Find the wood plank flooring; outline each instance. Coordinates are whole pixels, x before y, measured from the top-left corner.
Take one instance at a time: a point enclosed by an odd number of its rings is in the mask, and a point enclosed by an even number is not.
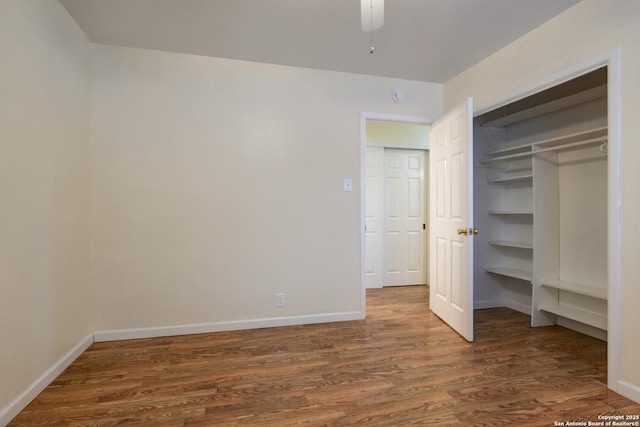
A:
[[[640,415],[640,405],[612,392],[601,383],[606,381],[606,343],[559,327],[531,328],[529,317],[505,308],[476,311],[475,343],[467,343],[428,310],[428,288],[420,286],[367,291],[368,317],[360,321],[100,343],[94,344],[8,425],[17,426],[346,426],[464,425],[469,426],[553,426],[555,422],[598,421],[598,415]]]

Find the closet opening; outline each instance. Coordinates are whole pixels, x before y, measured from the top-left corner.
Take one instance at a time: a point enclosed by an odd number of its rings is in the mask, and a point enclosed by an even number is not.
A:
[[[474,118],[474,189],[474,226],[482,231],[474,239],[474,309],[505,306],[531,316],[531,326],[559,325],[605,341],[608,337],[609,255],[609,130],[607,65],[580,76]]]

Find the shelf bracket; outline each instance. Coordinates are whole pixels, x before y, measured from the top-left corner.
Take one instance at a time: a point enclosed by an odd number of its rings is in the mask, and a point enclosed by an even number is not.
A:
[[[601,144],[599,148],[600,150],[603,154],[607,154],[608,152],[608,138],[605,136],[604,135],[601,139],[602,144]]]

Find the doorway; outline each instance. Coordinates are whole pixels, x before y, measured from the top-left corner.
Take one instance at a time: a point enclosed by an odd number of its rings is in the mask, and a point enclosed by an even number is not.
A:
[[[423,285],[427,283],[428,271],[427,236],[428,190],[428,155],[430,126],[427,120],[410,117],[398,118],[366,117],[364,121],[363,132],[364,152],[363,205],[364,209],[363,264],[362,277],[364,288],[379,288],[387,286]]]

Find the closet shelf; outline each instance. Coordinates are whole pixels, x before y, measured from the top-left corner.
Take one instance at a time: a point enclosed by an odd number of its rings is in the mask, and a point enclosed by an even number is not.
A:
[[[590,81],[588,83],[575,85],[571,88],[565,85],[565,90],[569,90],[570,95],[566,92],[562,95],[558,92],[553,93],[554,89],[552,88],[529,97],[529,100],[536,98],[535,104],[527,103],[526,108],[523,104],[526,100],[515,101],[509,105],[500,108],[494,111],[492,115],[485,114],[486,119],[481,121],[481,126],[490,127],[504,127],[508,125],[551,113],[600,98],[606,98],[607,94],[607,86],[605,82],[597,86],[593,86]],[[587,74],[586,79],[591,78]]]
[[[601,127],[590,130],[534,142],[491,151],[484,154],[489,157],[479,161],[483,164],[503,160],[507,160],[532,156],[538,153],[549,151],[554,151],[586,145],[600,144],[607,135],[607,127]]]
[[[486,267],[485,270],[487,272],[504,276],[518,279],[530,282],[532,281],[532,272],[530,271],[519,269],[507,267]]]
[[[560,304],[547,303],[539,305],[539,310],[545,311],[550,313],[576,321],[607,331],[607,317],[600,314],[585,310]]]
[[[508,241],[504,240],[498,240],[494,241],[488,241],[489,245],[515,248],[528,249],[533,249],[533,244],[529,242]]]
[[[533,211],[512,210],[491,210],[487,212],[490,215],[533,215]]]
[[[488,181],[490,185],[491,184],[506,184],[515,182],[526,181],[533,181],[533,174],[524,174],[526,175],[521,175],[504,177],[493,179]]]
[[[543,286],[567,291],[578,294],[592,297],[604,300],[608,299],[607,289],[589,285],[554,279],[542,279],[540,285]]]

